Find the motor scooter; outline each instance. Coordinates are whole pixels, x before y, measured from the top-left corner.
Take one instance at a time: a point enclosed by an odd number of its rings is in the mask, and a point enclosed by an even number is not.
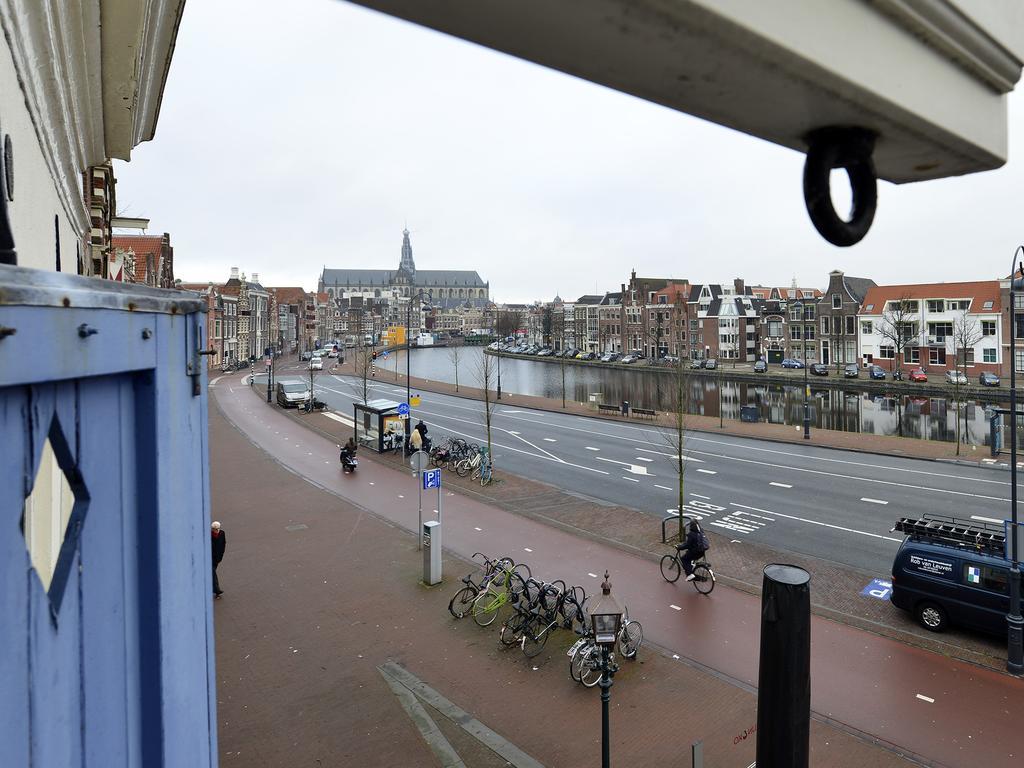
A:
[[[354,473],[358,465],[358,460],[356,454],[347,450],[342,448],[340,452],[340,460],[343,472],[352,472]]]

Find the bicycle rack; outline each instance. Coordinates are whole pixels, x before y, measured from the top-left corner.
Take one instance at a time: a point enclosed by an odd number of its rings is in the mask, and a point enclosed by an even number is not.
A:
[[[669,540],[666,533],[666,522],[678,520],[680,516],[678,512],[669,514],[661,520],[662,540],[662,544],[668,543]],[[684,519],[689,520],[694,519],[688,515],[683,515]]]

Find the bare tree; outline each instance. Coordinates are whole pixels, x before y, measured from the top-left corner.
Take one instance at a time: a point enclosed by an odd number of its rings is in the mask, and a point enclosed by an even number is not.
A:
[[[954,318],[953,327],[953,341],[955,357],[955,370],[963,373],[963,383],[967,384],[967,356],[968,350],[973,350],[976,344],[982,340],[983,332],[976,319],[969,317],[967,310],[963,310]],[[957,449],[956,454],[960,455],[961,433],[964,442],[968,440],[968,410],[962,400],[961,395],[961,376],[955,376],[955,396],[958,410],[962,408],[964,413],[963,420],[963,434],[961,432],[959,415],[956,420],[957,428]]]
[[[497,358],[485,352],[480,357],[477,368],[477,377],[479,385],[482,390],[484,406],[483,418],[486,434],[488,459],[491,463],[492,473],[494,466],[494,460],[492,446],[492,421],[497,401],[492,395],[491,388],[496,382],[496,374]]]
[[[454,373],[455,392],[459,392],[459,384],[458,375],[461,351],[461,345],[449,341],[449,345],[447,351],[448,357],[452,365]]]
[[[563,354],[559,355],[558,360],[560,368],[561,380],[561,387],[562,407],[566,408],[566,383],[565,362],[564,353],[566,349],[566,325],[564,312],[561,311],[553,313],[551,326],[553,339],[557,338],[559,341],[559,348]]]
[[[679,541],[683,541],[685,537],[683,518],[683,509],[685,501],[684,479],[686,467],[686,430],[690,401],[690,379],[687,361],[681,355],[674,365],[671,381],[671,391],[666,399],[672,416],[672,425],[670,430],[662,433],[666,443],[672,452],[673,467],[677,480],[677,509],[679,513]]]
[[[551,306],[545,306],[542,311],[541,320],[541,326],[543,339],[543,343],[550,346],[553,345],[553,311]]]
[[[364,346],[365,335],[363,331],[364,319],[361,315],[358,324],[359,332],[356,337],[356,345],[352,351],[351,357],[354,377],[346,382],[365,406],[368,401],[370,392],[370,379],[375,375],[375,353],[372,346]]]
[[[917,302],[905,294],[899,298],[888,302],[882,313],[882,318],[878,327],[878,332],[886,346],[891,346],[894,351],[894,370],[899,372],[905,353],[905,349],[918,346],[917,333]]]
[[[522,327],[523,321],[523,314],[520,310],[496,309],[496,331],[499,339],[504,339],[515,334]]]

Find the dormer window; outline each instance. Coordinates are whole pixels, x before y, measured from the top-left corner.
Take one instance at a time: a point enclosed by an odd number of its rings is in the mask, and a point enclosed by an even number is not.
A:
[[[842,305],[842,297],[838,294],[832,294],[832,309],[841,309]]]

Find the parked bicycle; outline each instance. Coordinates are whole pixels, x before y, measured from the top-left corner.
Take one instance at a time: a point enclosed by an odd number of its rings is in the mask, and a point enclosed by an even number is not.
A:
[[[496,618],[501,609],[507,604],[522,595],[525,590],[525,582],[521,574],[507,564],[503,562],[498,574],[483,587],[473,602],[471,611],[474,621],[480,626],[489,626]]]
[[[570,658],[569,667],[570,677],[586,687],[593,687],[600,680],[601,670],[601,649],[596,643],[590,626],[585,625],[577,633],[583,636],[566,652]],[[622,624],[616,639],[616,646],[620,655],[627,659],[635,659],[643,640],[643,631],[640,622],[629,618],[628,607],[625,606]],[[611,660],[615,660],[613,651]]]
[[[473,580],[473,574],[469,574],[463,577],[462,581],[465,585],[452,598],[448,607],[449,612],[457,619],[461,619],[471,610],[474,600],[494,577],[503,578],[504,569],[514,567],[514,561],[510,558],[504,557],[493,560],[479,552],[473,555],[471,559],[482,558],[483,573],[478,583]]]

